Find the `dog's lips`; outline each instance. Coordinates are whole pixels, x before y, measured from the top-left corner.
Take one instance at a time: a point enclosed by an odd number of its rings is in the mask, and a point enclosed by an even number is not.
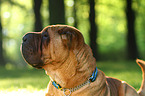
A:
[[[41,64],[31,64],[31,66],[35,67],[33,68],[42,69],[43,67],[43,65]],[[42,66],[41,67],[41,65],[42,65]]]
[[[28,37],[29,35],[29,39],[31,36],[31,40],[30,38],[29,40],[24,42],[24,40],[21,46],[21,48],[22,54],[26,62],[30,65],[34,67],[39,69],[43,67],[43,64],[44,66],[42,59],[41,61],[42,53],[42,41],[40,37],[42,35],[35,35],[38,37],[36,39],[32,37],[35,37],[31,34],[27,34]]]
[[[32,54],[34,54],[33,56],[31,53],[29,54],[29,51],[27,51],[23,50],[23,52],[22,50],[23,56],[26,62],[30,65],[36,68],[37,68],[41,69],[39,68],[43,66],[43,61],[41,59],[41,51],[40,50],[37,52]],[[26,54],[27,52],[28,54]],[[23,49],[23,48],[22,47],[22,49]]]

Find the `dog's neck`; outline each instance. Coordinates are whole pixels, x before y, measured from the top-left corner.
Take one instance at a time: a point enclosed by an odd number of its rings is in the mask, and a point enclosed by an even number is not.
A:
[[[62,64],[61,65],[58,69],[54,70],[50,69],[49,65],[46,65],[44,68],[46,72],[52,79],[53,80],[63,88],[72,88],[81,84],[85,82],[92,74],[96,66],[96,62],[92,54],[90,47],[87,45],[86,45],[77,52],[70,52],[68,57],[66,61]],[[90,49],[88,52],[88,48]],[[59,65],[58,63],[57,65]]]

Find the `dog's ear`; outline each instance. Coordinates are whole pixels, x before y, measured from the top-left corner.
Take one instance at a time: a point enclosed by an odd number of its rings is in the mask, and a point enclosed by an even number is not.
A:
[[[65,47],[68,47],[70,49],[77,49],[75,48],[79,49],[76,47],[79,47],[84,44],[84,39],[82,35],[79,31],[78,29],[70,27],[67,27],[65,28],[58,33],[61,35],[61,38]]]
[[[64,31],[60,33],[61,38],[64,46],[70,48],[71,48],[72,45],[71,44],[73,36],[73,34],[69,31]]]

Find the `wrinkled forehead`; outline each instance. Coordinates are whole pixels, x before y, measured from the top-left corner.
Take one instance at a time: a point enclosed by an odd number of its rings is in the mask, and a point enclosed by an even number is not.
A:
[[[50,25],[52,26],[48,26],[43,29],[42,32],[46,32],[47,31],[49,33],[56,33],[54,32],[60,33],[65,31],[76,32],[74,33],[79,33],[81,32],[77,29],[73,27],[66,25]]]
[[[66,36],[71,35],[71,39],[73,37],[75,39],[77,39],[77,41],[81,41],[84,42],[84,39],[82,34],[79,30],[74,27],[66,25],[53,25],[45,27],[42,31],[42,33],[43,35],[43,32],[47,32],[50,38],[51,39],[56,40],[57,39],[61,39],[62,34],[64,36],[65,35]]]
[[[68,27],[65,25],[50,25],[52,26],[48,26],[43,29],[42,32],[47,32],[45,31],[50,32],[58,32],[58,31],[63,29]]]

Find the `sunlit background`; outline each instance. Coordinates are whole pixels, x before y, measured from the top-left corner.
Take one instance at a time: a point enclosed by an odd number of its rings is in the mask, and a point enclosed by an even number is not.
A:
[[[126,0],[95,0],[95,13],[96,11],[95,20],[96,24],[98,27],[98,32],[96,42],[98,46],[99,54],[100,57],[98,61],[113,61],[120,60],[124,61],[127,60],[127,26],[125,8],[126,10]],[[26,67],[27,65],[24,61],[21,55],[20,49],[21,41],[22,43],[22,38],[25,33],[34,31],[34,15],[33,6],[34,0],[1,0],[1,6],[0,4],[1,11],[0,13],[1,17],[2,31],[3,37],[2,42],[3,40],[3,51],[4,59],[6,62],[5,68],[8,69],[19,68]],[[81,31],[84,37],[87,44],[89,44],[90,41],[89,36],[90,26],[89,17],[89,13],[90,7],[88,3],[89,0],[64,0],[65,8],[65,21],[67,25],[74,26],[75,22],[76,20],[77,21],[77,28]],[[135,31],[136,41],[139,55],[139,59],[140,58],[145,60],[145,0],[132,0],[132,8],[135,12],[136,19],[135,20]],[[49,20],[50,16],[49,11],[49,0],[43,0],[40,12],[41,12],[42,18],[41,16],[43,28],[51,24]],[[74,5],[76,10],[76,14],[77,20],[74,17]],[[44,75],[43,71],[42,72]]]
[[[22,36],[27,32],[28,32],[34,31],[34,21],[33,2],[32,0],[2,0],[1,9],[1,18],[3,30],[3,44],[4,54],[7,61],[7,64],[14,62],[17,66],[23,66],[23,61],[20,52],[20,45],[22,41]],[[109,57],[109,54],[113,52],[114,55],[120,54],[124,57],[119,57],[115,59],[125,59],[126,47],[126,36],[127,30],[126,26],[125,5],[125,1],[119,2],[121,1],[115,0],[108,1],[104,0],[96,0],[96,7],[95,5],[96,13],[96,22],[99,28],[98,37],[96,41],[98,43],[99,47],[99,52],[102,54],[107,55],[106,59],[108,60],[113,58],[114,57]],[[145,57],[145,26],[145,20],[144,15],[145,17],[145,2],[142,0],[137,2],[137,0],[133,0],[133,8],[136,12],[136,36],[137,44],[139,51],[141,57]],[[89,19],[89,6],[87,1],[85,0],[78,1],[80,0],[78,0],[76,4],[77,14],[78,29],[82,32],[85,38],[86,43],[89,44],[89,22],[88,17]],[[74,24],[73,11],[74,1],[72,0],[65,0],[66,18],[66,24],[73,26]],[[43,2],[41,8],[41,13],[42,17],[43,27],[45,27],[49,25],[49,17],[48,2],[47,0],[43,0]]]

